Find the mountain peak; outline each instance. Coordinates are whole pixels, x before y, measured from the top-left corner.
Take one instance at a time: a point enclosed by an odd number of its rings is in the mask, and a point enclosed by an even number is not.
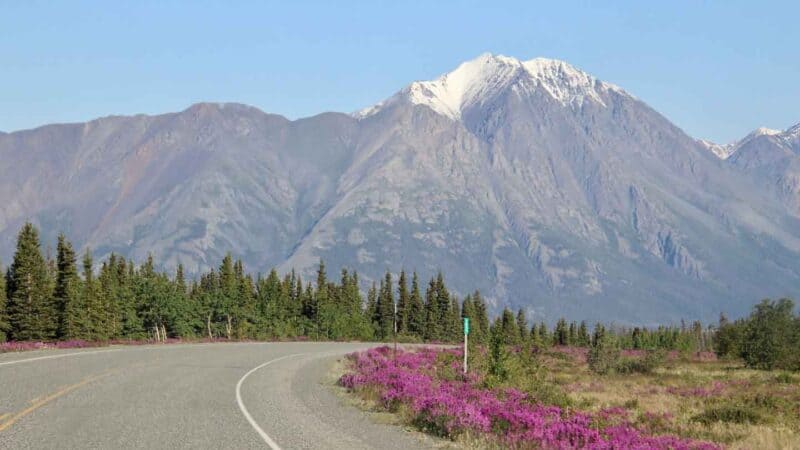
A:
[[[460,119],[462,111],[474,105],[483,103],[511,86],[517,86],[523,90],[531,92],[537,89],[542,89],[553,98],[565,105],[588,98],[604,105],[599,93],[604,90],[614,90],[622,92],[620,88],[603,82],[563,61],[545,58],[537,58],[527,61],[522,61],[508,56],[485,53],[476,58],[462,63],[454,70],[442,75],[434,80],[414,82],[387,100],[357,113],[358,117],[365,117],[375,113],[384,107],[402,100],[407,100],[414,104],[427,106],[439,113],[455,120]]]
[[[776,135],[783,133],[782,130],[771,129],[766,127],[759,127],[748,135],[745,139],[765,135],[769,136]]]

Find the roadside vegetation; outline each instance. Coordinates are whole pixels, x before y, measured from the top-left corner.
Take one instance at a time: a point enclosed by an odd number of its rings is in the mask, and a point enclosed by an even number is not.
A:
[[[719,326],[704,329],[697,324],[687,327],[650,330],[640,328],[616,330],[599,325],[590,333],[561,321],[550,334],[542,324],[535,325],[530,332],[509,313],[498,318],[491,327],[488,343],[471,346],[468,375],[461,373],[462,349],[430,349],[394,352],[389,347],[349,355],[350,370],[339,382],[377,409],[395,412],[407,423],[423,430],[477,448],[696,448],[795,449],[800,441],[800,374],[795,363],[800,348],[796,344],[800,323],[790,300],[764,301],[755,306],[751,315],[732,324],[723,317]]]

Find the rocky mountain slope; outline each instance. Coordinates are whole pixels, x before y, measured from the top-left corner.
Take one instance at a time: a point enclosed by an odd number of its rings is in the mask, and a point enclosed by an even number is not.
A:
[[[800,123],[784,131],[759,128],[738,142],[725,146],[728,150],[727,162],[761,186],[773,194],[785,204],[791,214],[796,216],[800,215]]]
[[[496,306],[526,307],[535,320],[564,317],[653,323],[698,317],[711,320],[722,310],[735,315],[763,296],[796,294],[800,286],[800,221],[784,197],[757,177],[741,177],[743,146],[723,161],[640,100],[561,61],[542,59],[527,61],[486,54],[433,81],[414,82],[385,101],[353,115],[330,113],[293,121],[239,104],[197,104],[182,112],[157,116],[109,117],[82,124],[55,125],[0,136],[0,236],[0,254],[8,262],[17,229],[29,217],[41,225],[50,243],[59,229],[100,256],[113,251],[140,259],[150,252],[168,268],[182,261],[192,272],[216,265],[226,250],[242,256],[252,270],[295,267],[309,274],[321,257],[333,272],[342,267],[356,268],[367,283],[387,269],[417,270],[427,277],[441,268],[458,294],[478,287]]]

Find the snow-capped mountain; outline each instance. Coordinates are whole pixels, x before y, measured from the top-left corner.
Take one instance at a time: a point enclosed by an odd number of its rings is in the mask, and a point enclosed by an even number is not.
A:
[[[328,113],[293,121],[243,105],[197,104],[182,112],[157,116],[111,117],[80,124],[55,125],[0,136],[0,196],[8,200],[0,204],[0,253],[7,262],[20,224],[29,217],[40,224],[49,243],[60,230],[101,256],[113,251],[142,260],[149,251],[168,268],[182,261],[192,272],[216,265],[227,250],[242,256],[252,271],[294,267],[309,275],[322,257],[332,273],[342,267],[356,268],[365,282],[378,278],[385,269],[417,270],[425,278],[442,269],[456,294],[479,288],[496,306],[527,307],[530,318],[552,320],[558,317],[661,323],[693,316],[713,320],[720,311],[743,313],[753,301],[766,296],[797,294],[800,278],[800,222],[778,195],[757,178],[743,177],[736,164],[751,144],[742,145],[724,162],[637,98],[564,62],[545,59],[523,61],[487,53],[434,80],[414,82],[386,100],[357,114]],[[765,133],[750,142],[779,138]]]
[[[800,217],[800,123],[784,131],[760,128],[751,133],[746,137],[736,143],[728,163],[745,174],[765,189],[771,192],[784,203],[792,214]]]
[[[486,53],[473,60],[463,63],[454,70],[432,81],[416,81],[386,101],[356,113],[357,117],[366,117],[392,105],[402,102],[426,106],[439,113],[455,120],[460,119],[463,112],[472,108],[479,108],[488,103],[495,97],[509,90],[521,95],[525,95],[537,90],[545,92],[563,105],[581,104],[583,100],[587,99],[603,104],[601,93],[611,90],[624,93],[619,87],[603,82],[580,70],[562,61],[544,58],[538,58],[527,61],[522,61],[509,57]]]
[[[780,141],[782,139],[780,136],[783,132],[783,131],[764,127],[760,127],[738,141],[726,144],[718,144],[708,140],[702,139],[698,139],[698,142],[722,160],[727,159],[741,147],[762,136],[779,136],[776,140]]]

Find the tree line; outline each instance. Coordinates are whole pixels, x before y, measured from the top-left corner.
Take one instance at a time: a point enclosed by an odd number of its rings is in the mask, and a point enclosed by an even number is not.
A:
[[[616,346],[622,349],[645,350],[673,350],[691,352],[713,350],[714,329],[702,326],[701,322],[695,320],[690,327],[683,323],[679,326],[659,326],[655,328],[614,326],[597,323],[591,329],[586,321],[576,322],[568,322],[563,318],[559,319],[551,330],[544,321],[530,325],[522,308],[515,314],[506,307],[491,326],[491,331],[497,335],[504,346],[521,346],[530,345],[537,348],[553,346],[593,347],[597,341],[605,336],[613,336]]]
[[[508,346],[564,346],[593,347],[613,336],[614,346],[623,349],[701,351],[714,351],[722,357],[742,357],[752,368],[800,368],[800,317],[794,315],[792,300],[764,301],[755,306],[751,316],[730,323],[723,315],[717,327],[703,327],[700,322],[655,328],[607,326],[597,322],[590,331],[588,323],[559,319],[552,329],[544,322],[530,324],[522,308],[516,314],[507,308],[491,321],[486,302],[478,290],[460,299],[448,291],[442,272],[422,286],[417,273],[401,271],[396,280],[389,271],[362,296],[358,272],[343,269],[337,282],[329,279],[324,262],[320,261],[314,282],[303,280],[296,271],[280,276],[274,268],[266,276],[247,274],[243,263],[226,254],[218,268],[202,274],[195,280],[188,281],[180,264],[172,275],[156,269],[151,255],[140,265],[113,253],[97,266],[89,249],[82,255],[80,265],[74,248],[63,234],[58,237],[55,259],[43,256],[37,228],[27,222],[19,233],[13,261],[0,280],[0,341],[69,340],[99,341],[180,338],[273,339],[304,337],[317,340],[389,340],[396,336],[400,341],[455,342],[462,340],[462,318],[472,319],[470,342],[480,346],[495,342]]]
[[[217,269],[201,274],[197,280],[187,281],[181,264],[173,274],[156,271],[152,255],[141,266],[113,253],[97,267],[90,251],[86,251],[80,261],[72,245],[63,234],[59,236],[55,260],[42,255],[38,229],[28,222],[21,229],[12,263],[0,281],[0,341],[69,340],[106,341],[120,339],[212,338],[245,339],[306,338],[325,340],[388,340],[395,336],[404,341],[454,342],[461,338],[462,316],[473,318],[477,335],[488,335],[489,321],[486,303],[478,291],[460,300],[449,292],[441,272],[423,287],[416,273],[401,271],[396,281],[388,271],[380,281],[371,284],[365,299],[361,292],[358,273],[342,270],[338,282],[329,279],[324,262],[320,262],[314,282],[304,280],[294,270],[281,277],[274,268],[266,276],[246,274],[243,262],[227,254]]]

